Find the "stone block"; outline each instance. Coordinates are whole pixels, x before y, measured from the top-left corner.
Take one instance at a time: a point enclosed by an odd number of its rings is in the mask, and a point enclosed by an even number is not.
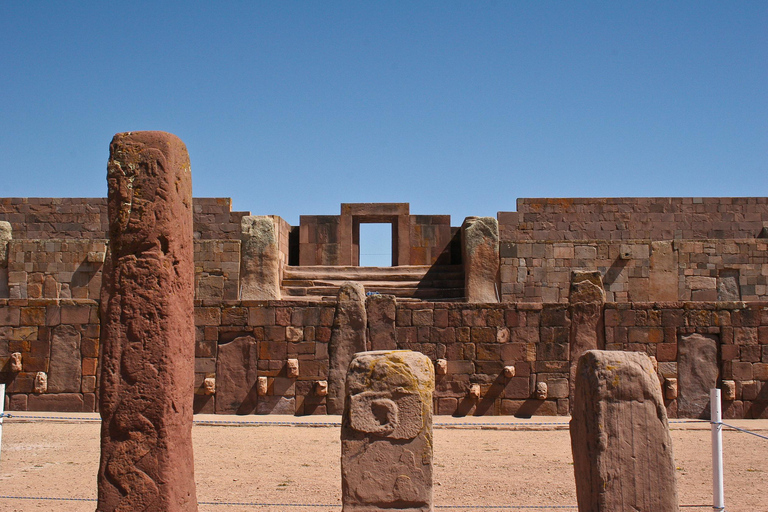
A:
[[[494,303],[499,302],[497,290],[500,260],[499,255],[499,231],[497,219],[491,217],[467,217],[464,222],[461,229],[462,247],[462,258],[465,276],[465,295],[468,302],[475,303]]]
[[[385,510],[421,511],[426,512],[433,510],[432,497],[432,396],[434,388],[434,374],[430,360],[421,353],[407,351],[377,351],[357,354],[349,367],[347,378],[347,398],[342,421],[341,441],[342,445],[341,469],[342,473],[342,510],[346,512]]]
[[[241,336],[229,342],[218,345],[215,369],[216,381],[216,399],[214,405],[217,414],[252,414],[256,408],[256,393],[255,386],[258,361],[258,348],[256,340],[250,336]]]
[[[373,295],[366,298],[367,319],[369,336],[369,343],[371,350],[392,350],[397,348],[396,320],[397,314],[397,309],[396,298],[391,295]]]
[[[678,418],[709,418],[709,390],[715,387],[718,376],[717,347],[717,337],[695,333],[687,336],[681,336],[678,343]]]
[[[240,300],[277,300],[281,298],[279,273],[280,265],[280,255],[277,236],[273,219],[268,216],[243,216],[241,220],[241,252],[240,275]]]
[[[579,511],[610,512],[623,510],[652,511],[678,511],[675,468],[666,412],[659,383],[649,358],[642,353],[596,351],[586,351],[579,361],[570,429]]]
[[[81,358],[81,335],[79,330],[71,325],[60,325],[53,328],[50,347],[51,355],[49,366],[48,390],[52,393],[80,392],[82,369]]]

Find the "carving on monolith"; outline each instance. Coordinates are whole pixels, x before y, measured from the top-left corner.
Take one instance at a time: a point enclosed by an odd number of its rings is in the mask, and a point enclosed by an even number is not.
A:
[[[499,232],[498,221],[492,217],[466,217],[461,229],[462,237],[462,254],[465,277],[465,294],[467,302],[476,303],[494,303],[499,302],[497,287],[500,263],[499,254]]]
[[[349,366],[346,395],[341,434],[342,502],[343,512],[391,510],[432,512],[432,396],[434,388],[434,371],[429,357],[417,352],[396,350],[358,353]]]
[[[587,350],[591,350],[604,348],[604,329],[603,314],[605,299],[605,293],[601,273],[597,271],[572,271],[569,296],[570,340],[570,386],[571,408],[574,391],[576,371],[579,359]]]
[[[647,512],[678,510],[675,468],[666,412],[659,382],[650,359],[644,353],[590,350],[579,359],[577,375],[575,401],[570,429],[579,511],[600,512],[630,511]]]
[[[348,367],[355,353],[367,350],[366,335],[367,316],[365,305],[365,292],[363,286],[358,283],[346,282],[339,288],[329,347],[329,359],[328,392],[326,399],[326,406],[328,414],[342,414],[344,405],[345,381]]]
[[[369,348],[372,350],[392,350],[397,349],[397,340],[395,324],[396,316],[396,300],[395,296],[389,295],[376,295],[367,296],[366,302],[367,314]]]
[[[108,172],[109,255],[105,264],[101,295],[102,312],[101,331],[102,358],[100,383],[101,458],[98,476],[98,511],[197,511],[191,434],[194,387],[194,360],[192,188],[188,153],[182,141],[173,135],[162,132],[128,132],[115,135],[110,146]]]
[[[277,300],[281,299],[279,270],[280,264],[277,234],[273,219],[268,216],[246,216],[241,219],[241,257],[240,280],[240,292],[242,300]]]

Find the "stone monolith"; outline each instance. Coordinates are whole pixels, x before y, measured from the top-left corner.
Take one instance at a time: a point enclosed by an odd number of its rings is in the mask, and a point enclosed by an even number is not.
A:
[[[377,295],[368,296],[366,301],[368,332],[369,349],[373,350],[392,350],[397,349],[396,322],[396,297],[391,295]]]
[[[240,280],[240,295],[242,300],[279,300],[281,297],[279,271],[280,267],[280,258],[278,246],[278,238],[273,219],[268,216],[246,216],[241,219],[241,257]]]
[[[576,392],[570,429],[579,512],[608,512],[631,511],[639,512],[678,511],[678,505],[674,459],[661,388],[650,358],[644,353],[590,350],[584,353],[579,361],[576,379]]]
[[[580,358],[586,351],[604,348],[604,313],[605,293],[602,278],[600,271],[572,271],[568,302],[568,310],[570,322],[569,332],[570,350],[570,390],[571,408],[573,398],[577,366]]]
[[[500,265],[499,252],[499,232],[498,221],[492,217],[466,217],[461,229],[462,237],[462,254],[465,277],[465,294],[467,302],[476,303],[499,303],[499,297],[497,286]]]
[[[109,256],[105,264],[101,293],[102,314],[101,329],[102,358],[100,379],[101,459],[98,474],[98,511],[197,511],[191,431],[192,424],[195,341],[193,306],[193,276],[192,186],[188,153],[183,143],[174,135],[162,132],[128,132],[115,135],[110,146],[108,171]]]
[[[358,353],[348,367],[346,396],[341,433],[342,502],[343,512],[394,510],[414,512],[432,511],[432,398],[434,387],[434,371],[429,357],[417,352],[397,350]]]
[[[329,345],[329,359],[328,392],[326,399],[326,409],[329,414],[341,414],[344,408],[345,384],[348,367],[356,352],[362,352],[367,349],[366,338],[366,331],[367,319],[364,287],[360,283],[346,282],[339,289]]]
[[[718,349],[718,340],[716,336],[695,333],[685,336],[680,336],[678,343],[678,383],[677,414],[679,418],[696,418],[709,419],[709,396],[710,390],[717,387],[717,381],[719,373],[719,367],[717,355]]]
[[[8,252],[9,244],[12,239],[12,227],[10,223],[6,221],[0,221],[0,298],[9,297],[8,260]]]

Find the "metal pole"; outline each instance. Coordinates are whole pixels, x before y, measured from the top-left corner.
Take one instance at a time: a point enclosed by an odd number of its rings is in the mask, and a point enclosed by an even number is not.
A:
[[[711,424],[712,450],[713,491],[713,511],[724,511],[723,461],[722,442],[722,428],[721,393],[721,389],[710,389],[710,396]]]
[[[0,383],[0,452],[2,447],[2,429],[4,417],[5,393],[5,389],[6,385],[4,383]]]

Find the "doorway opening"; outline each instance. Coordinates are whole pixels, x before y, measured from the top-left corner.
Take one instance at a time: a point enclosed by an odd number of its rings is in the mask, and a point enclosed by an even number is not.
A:
[[[359,226],[359,265],[370,267],[384,267],[393,266],[393,243],[392,241],[393,223],[363,223],[361,222]]]

